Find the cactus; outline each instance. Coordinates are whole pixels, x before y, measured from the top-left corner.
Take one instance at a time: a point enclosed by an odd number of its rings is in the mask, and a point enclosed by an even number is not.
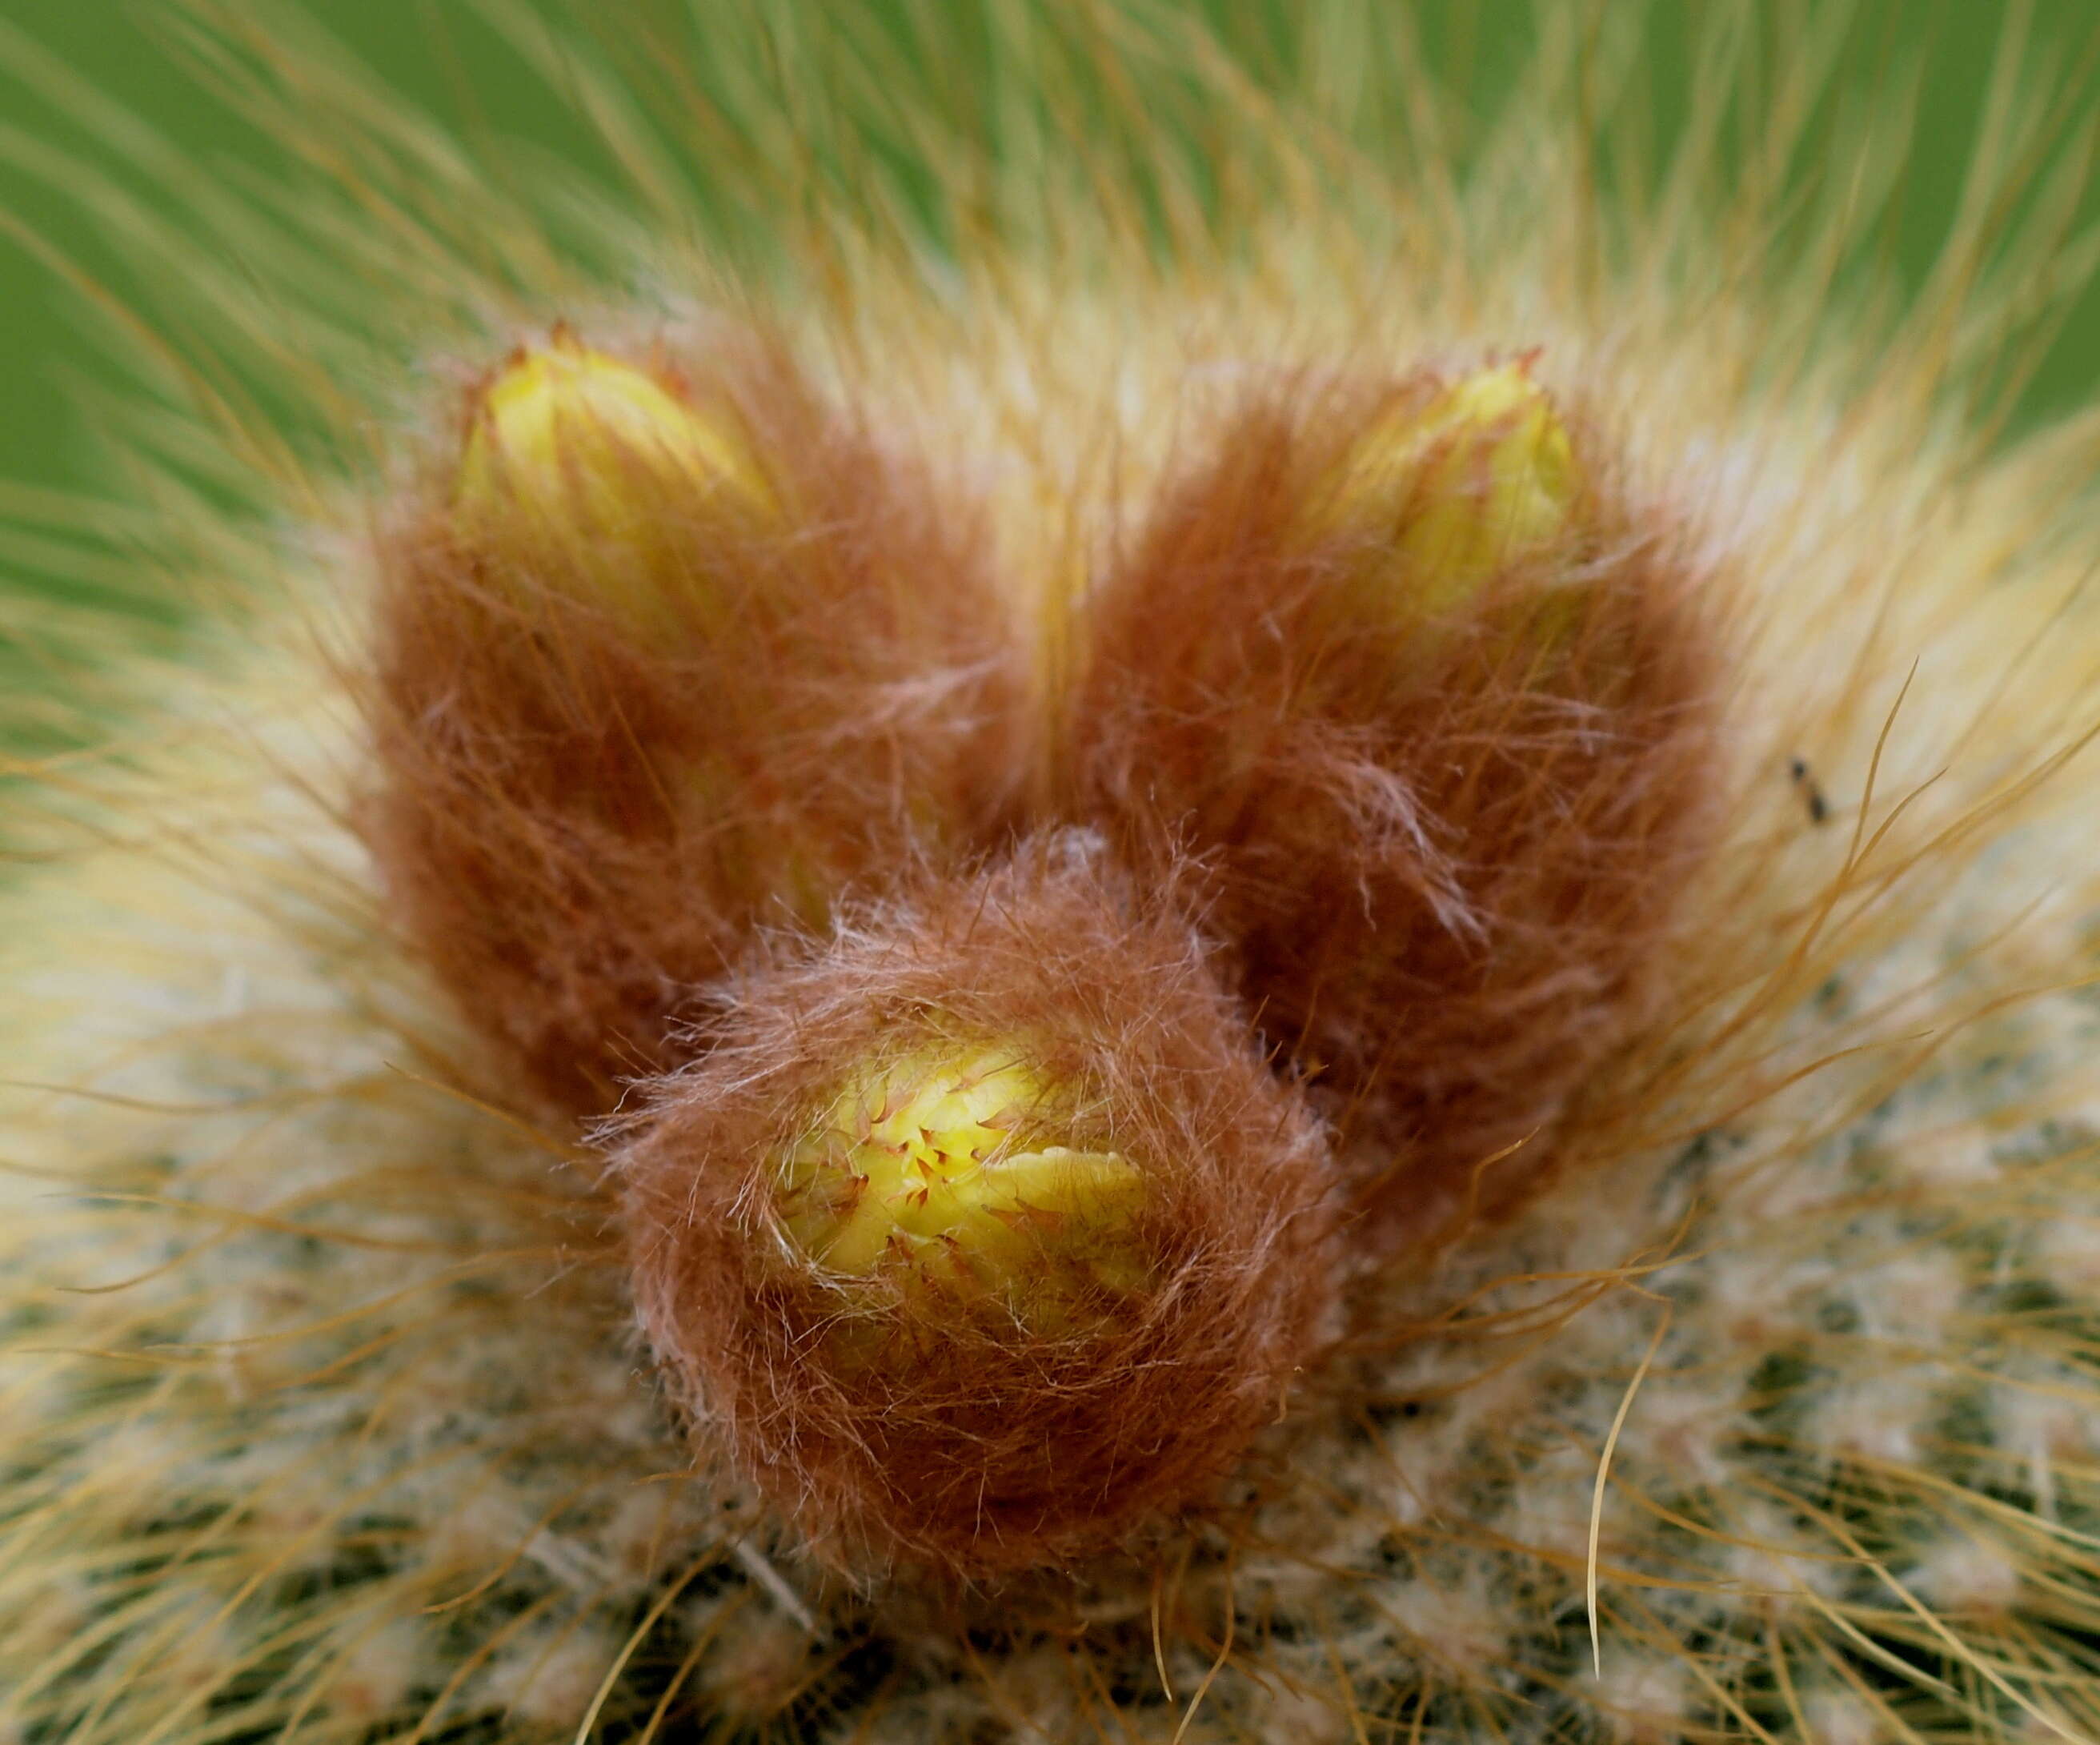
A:
[[[702,502],[716,495],[761,515],[774,510],[770,492],[740,436],[703,416],[647,372],[585,345],[572,329],[560,329],[544,347],[523,347],[481,391],[468,411],[468,431],[453,490],[460,514],[487,524],[486,537],[502,540],[507,523],[520,519],[518,549],[526,554],[573,538],[596,548],[647,538],[654,526],[677,518],[666,506],[649,501],[648,486],[658,479],[698,488]]]
[[[1317,518],[1328,531],[1357,526],[1370,558],[1411,614],[1432,616],[1461,606],[1501,570],[1533,554],[1566,545],[1573,534],[1582,491],[1582,473],[1569,431],[1550,393],[1533,379],[1529,360],[1483,365],[1439,387],[1425,400],[1405,395],[1351,442],[1326,493],[1314,493]]]
[[[1217,14],[1127,1],[863,18],[726,7],[624,71],[521,10],[510,26],[630,179],[612,194],[480,170],[295,26],[198,11],[192,38],[293,151],[267,203],[199,183],[180,307],[146,316],[130,527],[202,609],[185,659],[126,668],[135,731],[21,770],[10,791],[0,1345],[0,1739],[95,1745],[267,1740],[2077,1739],[2100,1735],[2100,1175],[2093,1127],[2093,619],[2088,419],[2007,435],[1990,413],[2054,273],[2066,183],[2023,198],[2056,89],[2018,53],[1939,268],[1904,315],[1829,289],[1873,272],[1872,192],[1903,142],[1877,136],[1855,180],[1806,200],[1769,171],[1808,150],[1817,105],[1763,103],[1734,14],[1701,15],[1702,102],[1749,104],[1773,130],[1747,165],[1693,126],[1653,201],[1600,174],[1645,95],[1627,13],[1581,29],[1550,7],[1491,126],[1367,9]],[[255,297],[223,272],[226,232],[254,239]]]

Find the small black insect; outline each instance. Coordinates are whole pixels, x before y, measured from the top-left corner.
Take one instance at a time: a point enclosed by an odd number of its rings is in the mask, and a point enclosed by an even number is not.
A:
[[[1830,817],[1830,809],[1826,798],[1805,759],[1797,755],[1789,758],[1789,771],[1790,780],[1803,795],[1811,824],[1822,825]]]

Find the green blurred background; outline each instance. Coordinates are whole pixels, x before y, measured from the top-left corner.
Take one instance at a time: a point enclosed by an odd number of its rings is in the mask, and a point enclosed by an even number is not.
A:
[[[2043,0],[2015,9],[1992,0],[1863,0],[1838,85],[1868,104],[1880,100],[1890,67],[1912,50],[1926,56],[1922,110],[1890,253],[1912,284],[1921,279],[1955,206],[1998,44],[2009,24],[2029,13],[2037,58],[2058,68],[2071,64],[2100,19],[2095,0]],[[518,65],[470,0],[311,0],[308,11],[408,98],[442,117],[563,153],[588,153],[584,132]],[[75,402],[75,385],[115,379],[77,298],[13,238],[0,238],[0,478],[62,485],[85,484],[97,466]],[[0,25],[47,49],[186,152],[267,173],[271,150],[174,67],[150,25],[151,9],[122,0],[0,0]],[[86,214],[36,157],[75,132],[62,99],[20,96],[11,89],[0,102],[0,207],[96,272],[121,282],[121,272]],[[1420,7],[1431,43],[1465,57],[1465,77],[1479,107],[1489,108],[1522,11],[1496,0],[1457,7],[1439,2]],[[2100,380],[2100,294],[2088,292],[2065,325],[2020,409],[2030,421],[2085,402]],[[1652,10],[1654,103],[1662,136],[1700,94],[1688,90],[1683,9],[1708,0],[1664,0]],[[2100,106],[2100,81],[2085,77],[2076,97],[2089,113]],[[1288,15],[1275,0],[1208,0],[1211,11],[1264,5]],[[2100,222],[2100,197],[2088,191],[2089,219]],[[708,5],[729,0],[690,0],[703,29]],[[644,0],[605,0],[612,15]]]

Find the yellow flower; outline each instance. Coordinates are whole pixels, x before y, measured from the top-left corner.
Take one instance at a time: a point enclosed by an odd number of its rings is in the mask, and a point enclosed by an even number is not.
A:
[[[651,518],[688,489],[763,510],[773,508],[772,496],[740,434],[707,417],[642,369],[584,345],[563,329],[545,347],[522,348],[487,387],[475,407],[457,475],[458,501],[476,519],[534,510],[589,535],[624,541],[646,537]]]
[[[931,1289],[1001,1297],[1039,1332],[1064,1328],[1079,1298],[1094,1292],[1133,1289],[1144,1281],[1145,1260],[1135,1241],[1134,1215],[1144,1200],[1145,1181],[1138,1166],[1117,1152],[1075,1149],[1051,1142],[1056,1129],[1069,1121],[1070,1102],[1016,1050],[989,1046],[911,1055],[870,1071],[847,1086],[819,1121],[778,1161],[776,1171],[788,1231],[804,1256],[839,1274],[893,1276],[913,1294]]]
[[[1426,406],[1408,404],[1377,421],[1352,446],[1329,502],[1326,524],[1391,532],[1395,565],[1382,572],[1404,580],[1410,605],[1429,613],[1454,609],[1506,565],[1537,557],[1564,541],[1573,526],[1582,486],[1570,435],[1550,395],[1531,378],[1528,359],[1476,370],[1442,389]]]

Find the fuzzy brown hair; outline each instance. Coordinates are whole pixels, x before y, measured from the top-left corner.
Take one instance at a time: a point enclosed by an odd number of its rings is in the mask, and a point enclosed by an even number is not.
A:
[[[1410,505],[1397,524],[1311,514],[1332,500],[1353,443],[1379,422],[1431,403],[1443,384],[1426,373],[1376,392],[1307,385],[1268,395],[1228,421],[1211,454],[1167,488],[1149,523],[1087,606],[1084,665],[1065,718],[1072,807],[1102,826],[1141,878],[1175,884],[1230,951],[1238,987],[1274,1041],[1314,1083],[1352,1153],[1365,1239],[1376,1246],[1414,1239],[1460,1210],[1506,1204],[1538,1176],[1549,1148],[1531,1139],[1642,1012],[1654,968],[1668,952],[1679,895],[1713,836],[1717,674],[1704,573],[1683,532],[1613,478],[1599,432],[1576,425],[1584,477],[1573,546],[1517,554],[1455,599],[1445,577],[1411,573],[1401,547]]]
[[[655,1086],[633,1138],[615,1154],[639,1313],[666,1376],[707,1442],[717,1438],[829,1562],[863,1574],[901,1560],[966,1579],[1065,1562],[1111,1547],[1160,1513],[1203,1496],[1260,1424],[1277,1417],[1295,1375],[1330,1333],[1335,1291],[1332,1177],[1322,1132],[1294,1090],[1269,1071],[1194,933],[1159,904],[1141,905],[1069,836],[1022,847],[1012,861],[975,877],[932,880],[910,901],[853,921],[823,948],[784,957],[739,984],[688,1069]],[[937,1301],[824,1270],[784,1233],[775,1159],[821,1118],[844,1080],[870,1062],[990,1040],[1059,1090],[1062,1144],[1118,1153],[1143,1170],[1145,1196],[1128,1232],[1148,1261],[1142,1283],[1102,1301],[1098,1314],[1047,1330],[1004,1299]]]
[[[405,934],[483,1034],[496,1040],[542,1100],[574,1115],[602,1115],[625,1080],[675,1066],[669,1036],[692,987],[721,973],[755,925],[792,920],[820,927],[831,899],[848,885],[880,886],[922,847],[973,853],[1004,828],[1018,694],[1012,628],[985,573],[967,504],[941,502],[920,468],[818,395],[776,347],[747,334],[713,335],[703,356],[659,346],[635,364],[747,453],[778,513],[743,513],[690,475],[613,448],[614,479],[571,479],[567,494],[532,476],[483,482],[496,502],[471,516],[459,504],[460,458],[486,391],[477,386],[381,540],[377,654],[361,687],[380,775],[360,820]],[[559,521],[564,501],[611,492],[633,538]],[[603,437],[588,464],[607,466]]]

